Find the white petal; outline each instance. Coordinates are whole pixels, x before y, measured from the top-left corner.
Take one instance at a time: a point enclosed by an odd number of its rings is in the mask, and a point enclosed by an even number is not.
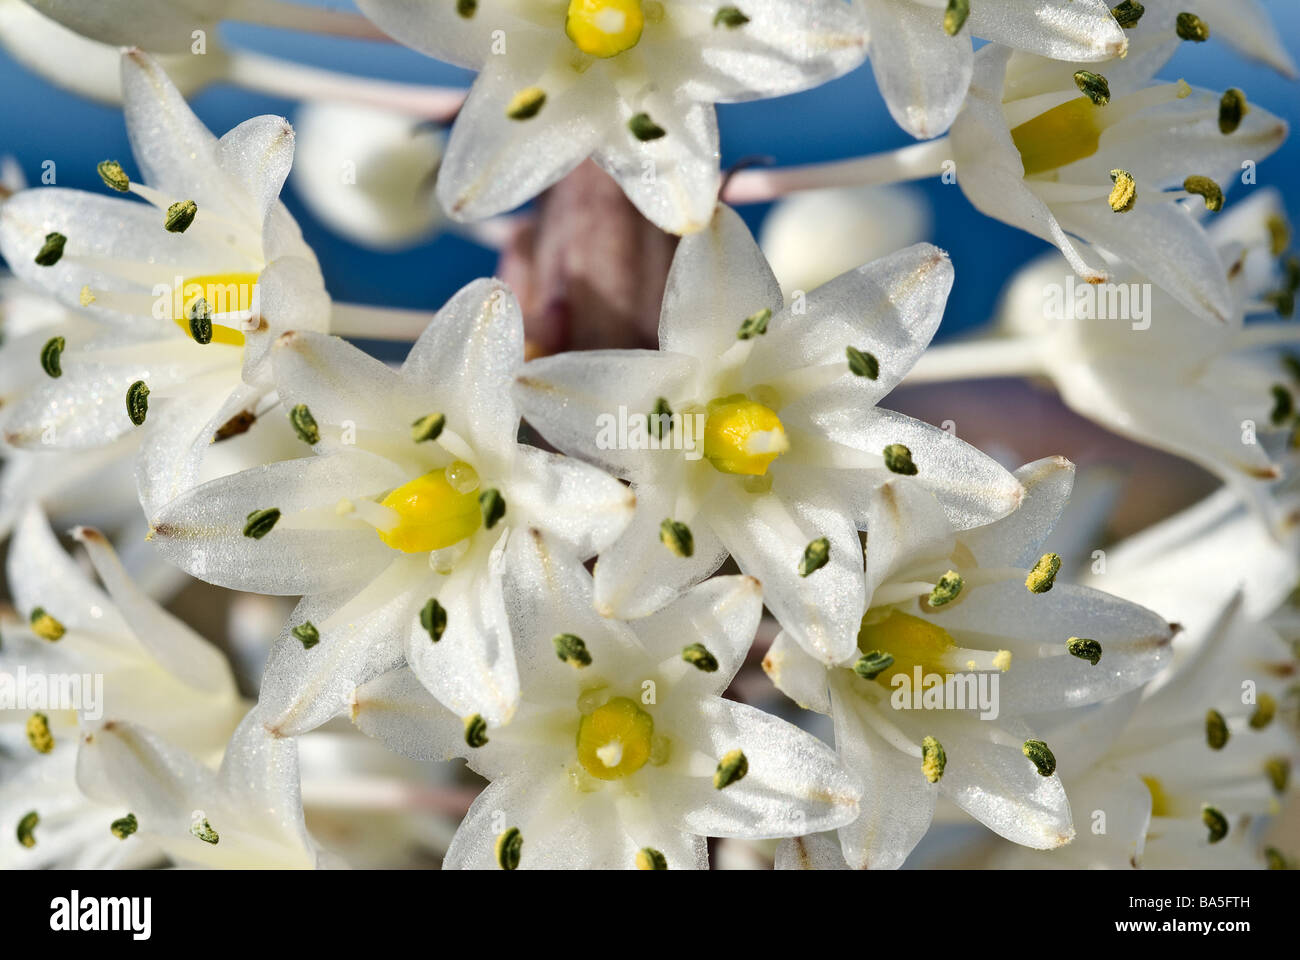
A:
[[[479,4],[472,17],[464,17],[457,12],[456,4],[431,4],[423,0],[357,0],[357,7],[374,23],[391,36],[405,44],[440,60],[470,69],[479,69],[492,52],[494,32],[504,31],[513,44],[515,36],[541,32],[535,24],[515,16],[506,4]]]
[[[1128,44],[1125,34],[1114,19],[1105,0],[1070,0],[1045,3],[1040,0],[1002,0],[994,9],[985,4],[972,4],[966,28],[975,36],[1056,60],[1087,62],[1124,57]]]
[[[35,607],[42,607],[69,629],[83,629],[107,633],[129,633],[129,629],[106,594],[89,579],[79,566],[58,544],[40,507],[33,505],[26,508],[18,523],[10,546],[6,573],[9,590],[21,616],[29,616]]]
[[[990,524],[969,530],[961,538],[982,566],[1030,567],[1041,554],[1041,547],[1056,524],[1066,506],[1074,483],[1075,467],[1069,460],[1059,456],[1043,458],[1016,469],[1014,476],[1024,486],[1024,498],[1017,509],[1005,517]]]
[[[521,445],[517,450],[507,501],[514,512],[514,527],[529,523],[570,544],[582,558],[590,557],[610,546],[627,527],[632,518],[637,500],[630,488],[594,467],[577,460]]]
[[[789,635],[782,631],[777,636],[762,661],[762,666],[772,683],[802,708],[829,715],[831,709],[827,669],[824,663],[806,653]]]
[[[658,659],[679,659],[684,647],[691,643],[702,644],[716,660],[718,665],[715,671],[707,672],[689,666],[680,671],[693,691],[702,694],[721,695],[743,664],[753,642],[762,613],[762,592],[757,580],[743,576],[714,577],[694,587],[667,608],[635,623],[636,632],[650,657]]]
[[[777,849],[774,867],[778,870],[847,870],[848,866],[844,859],[837,833],[828,832],[782,840]]]

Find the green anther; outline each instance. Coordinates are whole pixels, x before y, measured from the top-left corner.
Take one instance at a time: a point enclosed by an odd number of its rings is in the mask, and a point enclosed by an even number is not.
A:
[[[1229,823],[1223,812],[1208,804],[1203,804],[1201,814],[1202,823],[1208,828],[1208,842],[1213,844],[1223,840],[1229,833]]]
[[[471,19],[476,13],[478,4],[477,0],[456,0],[456,8],[458,15],[465,19]]]
[[[1288,352],[1282,355],[1281,360],[1285,368],[1293,379],[1300,381],[1300,355]]]
[[[733,749],[725,754],[718,763],[713,778],[713,784],[716,789],[721,790],[737,782],[745,777],[748,772],[748,761],[744,753],[738,749]]]
[[[523,839],[521,831],[516,827],[510,827],[496,838],[494,849],[496,862],[501,869],[513,871],[518,868],[521,857]]]
[[[964,25],[970,13],[970,0],[948,0],[947,6],[944,17],[943,26],[947,35],[954,36],[958,34]]]
[[[320,636],[318,628],[311,621],[307,621],[292,628],[291,633],[302,645],[305,650],[310,650],[320,642]]]
[[[918,474],[918,470],[912,458],[910,449],[901,443],[894,443],[885,447],[882,452],[886,468],[897,474],[910,476]]]
[[[1274,697],[1266,692],[1260,692],[1255,709],[1247,722],[1251,729],[1258,730],[1264,729],[1270,725],[1276,715],[1277,703]]]
[[[1110,102],[1111,94],[1107,79],[1102,75],[1086,70],[1079,70],[1073,74],[1074,81],[1079,90],[1086,95],[1095,106],[1105,106]]]
[[[1055,579],[1060,570],[1062,561],[1059,555],[1054,553],[1048,553],[1041,556],[1027,575],[1025,582],[1026,587],[1031,593],[1040,594],[1050,591],[1054,585]]]
[[[1094,667],[1102,657],[1102,647],[1096,640],[1084,638],[1072,637],[1067,640],[1067,650],[1072,656],[1089,661]]]
[[[1111,9],[1111,13],[1122,28],[1131,29],[1137,25],[1145,12],[1143,5],[1135,0],[1124,0],[1117,6]]]
[[[66,630],[63,624],[49,613],[42,607],[38,606],[31,611],[29,622],[33,633],[45,640],[52,642],[60,640],[65,634]]]
[[[487,723],[479,713],[466,718],[464,722],[464,735],[466,744],[470,747],[476,749],[486,745],[489,741],[487,734]]]
[[[1177,15],[1175,29],[1178,36],[1182,40],[1200,43],[1207,41],[1210,37],[1210,29],[1206,23],[1194,13],[1182,12]]]
[[[246,517],[246,522],[243,528],[243,536],[254,539],[261,539],[271,531],[281,517],[281,512],[277,507],[251,511]]]
[[[447,612],[436,598],[430,598],[422,608],[419,617],[421,626],[429,635],[432,642],[437,643],[442,637],[447,626]]]
[[[205,298],[200,298],[194,303],[189,312],[189,327],[192,338],[201,345],[205,345],[211,342],[213,334],[212,313],[211,308]]]
[[[652,848],[646,847],[639,850],[635,858],[635,865],[637,870],[667,870],[668,866],[665,856],[659,851]]]
[[[1230,88],[1221,96],[1218,122],[1221,133],[1228,136],[1237,130],[1243,118],[1250,109],[1244,92],[1236,88]]]
[[[941,607],[955,600],[960,594],[964,586],[964,579],[955,571],[949,570],[941,576],[928,597],[928,602],[931,607]]]
[[[577,669],[584,668],[591,665],[592,661],[591,655],[582,639],[575,635],[567,633],[561,633],[553,637],[553,646],[558,658]]]
[[[1044,741],[1036,739],[1027,739],[1022,746],[1022,752],[1034,765],[1041,776],[1049,777],[1055,772],[1057,764],[1053,753]]]
[[[1279,315],[1284,318],[1291,318],[1295,312],[1295,292],[1284,289],[1265,295],[1264,299],[1273,304]]]
[[[485,529],[491,530],[505,515],[507,510],[506,502],[497,488],[490,488],[479,494],[478,500]]]
[[[1230,732],[1225,719],[1219,711],[1210,708],[1206,714],[1205,722],[1206,740],[1209,747],[1214,750],[1222,750],[1228,742],[1230,737]]]
[[[1275,426],[1280,426],[1295,413],[1295,403],[1294,396],[1289,389],[1280,384],[1274,384],[1271,388],[1271,392],[1274,399],[1274,404],[1270,416],[1271,423]]]
[[[44,372],[51,378],[58,378],[62,376],[61,361],[61,356],[66,346],[66,339],[61,336],[54,336],[47,341],[40,352],[40,363]]]
[[[629,119],[627,125],[629,130],[636,139],[643,142],[653,141],[665,137],[667,132],[652,120],[647,112],[638,112]]]
[[[1121,169],[1115,169],[1109,172],[1114,186],[1108,198],[1108,202],[1113,212],[1118,213],[1123,213],[1131,211],[1135,204],[1137,195],[1136,180],[1129,172]]]
[[[190,829],[190,833],[199,840],[212,845],[218,844],[220,836],[205,817],[191,824]]]
[[[26,725],[26,735],[31,746],[38,754],[49,754],[55,746],[55,740],[49,726],[48,718],[44,713],[35,712],[28,719]]]
[[[16,831],[17,839],[21,846],[30,849],[36,845],[35,830],[41,820],[36,810],[27,813],[19,820]]]
[[[658,397],[650,414],[649,425],[649,432],[657,439],[663,440],[665,432],[671,432],[672,428],[671,418],[672,414],[671,408],[665,397]]]
[[[890,654],[880,650],[872,650],[860,657],[854,666],[854,671],[857,675],[865,680],[874,680],[883,672],[893,665],[896,659]]]
[[[740,27],[748,23],[750,18],[735,6],[725,6],[718,9],[712,21],[714,27],[721,25],[731,29]]]
[[[125,817],[112,821],[110,825],[110,830],[113,836],[120,840],[124,840],[138,831],[138,821],[136,817],[133,813],[127,813]]]
[[[1291,762],[1286,756],[1277,756],[1267,759],[1265,766],[1265,771],[1275,792],[1279,794],[1284,793],[1288,785],[1291,771]]]
[[[506,109],[507,118],[520,121],[533,118],[540,112],[546,102],[546,93],[538,87],[528,87],[515,94],[508,103]]]
[[[877,380],[879,373],[879,362],[871,352],[861,351],[849,345],[846,349],[846,354],[850,371],[856,376],[865,377],[871,380]]]
[[[130,385],[126,393],[125,403],[128,416],[131,422],[137,426],[144,425],[148,412],[148,397],[150,392],[146,383],[142,380],[138,380]]]
[[[97,164],[97,172],[106,186],[118,192],[129,192],[131,182],[120,163],[111,160],[107,160]]]
[[[660,540],[668,549],[678,557],[687,558],[692,556],[694,547],[692,534],[688,525],[666,518],[660,525]]]
[[[36,264],[45,267],[55,266],[62,258],[67,240],[66,235],[56,232],[52,232],[46,235],[44,242],[34,259]]]
[[[747,340],[766,334],[772,314],[771,308],[763,308],[747,317],[742,322],[737,333],[737,340]]]
[[[1290,224],[1285,217],[1279,214],[1274,214],[1267,217],[1266,224],[1270,237],[1270,251],[1273,256],[1279,256],[1286,251],[1290,244],[1291,234]]]
[[[414,421],[411,427],[411,435],[414,442],[418,443],[436,440],[440,435],[445,427],[446,419],[442,413],[430,413]]]
[[[1265,849],[1265,858],[1268,870],[1284,870],[1289,869],[1288,863],[1281,851],[1276,848],[1270,846]]]
[[[716,672],[719,666],[717,659],[704,645],[697,642],[684,647],[681,654],[683,660],[703,672],[709,673]]]
[[[801,577],[806,577],[825,566],[829,560],[830,546],[828,538],[823,537],[811,541],[806,547],[798,566],[798,572]]]
[[[1222,209],[1224,201],[1223,191],[1215,181],[1205,176],[1194,175],[1186,178],[1183,185],[1185,191],[1203,198],[1206,209],[1212,212],[1217,212]]]
[[[928,782],[936,783],[942,778],[946,765],[946,753],[940,742],[932,736],[925,736],[922,742],[922,772]]]
[[[164,224],[166,231],[173,233],[183,233],[191,226],[195,219],[198,211],[197,204],[192,200],[178,201],[170,205],[167,211]]]
[[[318,425],[306,404],[299,404],[290,409],[289,416],[292,427],[300,440],[310,445],[315,445],[321,440]]]

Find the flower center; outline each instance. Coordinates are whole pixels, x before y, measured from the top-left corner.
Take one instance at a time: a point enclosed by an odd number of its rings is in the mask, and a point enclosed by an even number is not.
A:
[[[477,482],[472,485],[465,481],[465,474],[474,470],[468,464],[458,461],[445,468],[432,471],[390,492],[380,504],[395,513],[399,519],[395,526],[377,531],[381,540],[392,548],[406,553],[429,552],[448,547],[471,536],[482,524],[482,515],[476,490]]]
[[[592,777],[602,780],[620,779],[636,772],[650,759],[654,729],[653,718],[633,701],[623,697],[616,697],[581,718],[577,736],[577,752],[581,764]]]
[[[565,32],[579,49],[591,56],[602,58],[613,57],[637,45],[641,37],[644,21],[640,0],[570,0],[565,23]]]
[[[1066,102],[1031,119],[1011,130],[1011,137],[1022,158],[1026,176],[1048,172],[1097,153],[1103,127],[1098,122],[1098,109],[1088,97],[1080,97]]]
[[[911,679],[914,666],[921,666],[923,674],[950,672],[945,659],[957,646],[950,634],[942,628],[928,621],[894,610],[870,612],[865,616],[859,633],[859,648],[865,653],[875,650],[886,652],[893,657],[893,664],[876,677],[877,682],[888,688],[893,675],[902,674]]]
[[[780,419],[773,410],[742,395],[735,395],[712,401],[708,406],[708,413],[704,431],[704,456],[722,473],[756,476],[764,475],[772,462],[789,448],[789,442]]]
[[[245,313],[251,310],[255,299],[254,292],[258,282],[258,275],[253,273],[229,273],[193,277],[183,283],[180,313],[172,318],[187,336],[193,337],[192,316],[196,306],[202,301],[211,320],[211,342],[237,346],[245,345],[245,334],[231,325],[237,321],[225,315]]]

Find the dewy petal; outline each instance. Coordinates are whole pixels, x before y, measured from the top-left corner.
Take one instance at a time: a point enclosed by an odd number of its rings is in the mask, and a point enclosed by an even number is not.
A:
[[[637,499],[631,489],[607,474],[583,462],[530,447],[519,446],[515,452],[514,473],[510,485],[509,502],[519,527],[519,516],[571,545],[580,557],[590,557],[610,546],[626,529],[633,515]]]
[[[869,608],[874,592],[904,567],[920,561],[931,560],[945,564],[955,545],[953,528],[935,497],[919,484],[909,483],[901,478],[894,478],[880,485],[872,498],[866,525],[868,533],[868,549],[866,553],[866,594]]]
[[[1057,0],[1047,3],[1042,0],[999,0],[998,4],[972,3],[966,27],[972,35],[1056,60],[1083,62],[1105,60],[1124,56],[1128,46],[1124,32],[1111,14],[1108,0]]]
[[[31,5],[46,16],[90,39],[115,46],[130,46],[138,44],[146,49],[163,53],[192,53],[193,31],[198,29],[213,34],[229,0],[123,0],[110,6],[84,0],[35,0]]]
[[[535,25],[514,15],[507,3],[481,3],[476,8],[472,17],[464,17],[458,12],[456,3],[431,3],[426,0],[357,0],[357,5],[363,14],[388,34],[403,43],[437,59],[473,70],[481,69],[492,53],[494,34],[500,31],[507,36],[512,47],[518,38],[523,42],[538,42],[542,31]]]
[[[468,429],[465,437],[480,453],[513,448],[519,417],[509,386],[523,362],[523,323],[519,305],[509,288],[498,280],[482,279],[471,282],[457,292],[437,314],[410,350],[401,372],[403,378],[433,400],[435,409],[449,416],[449,426],[458,432],[465,428],[456,422],[459,416],[466,419]]]
[[[1019,507],[1007,516],[990,524],[969,530],[962,536],[962,542],[982,565],[988,567],[1030,567],[1041,554],[1041,548],[1065,508],[1073,486],[1075,470],[1074,464],[1062,456],[1042,458],[1016,469],[1014,476],[1024,487],[1024,497]]]
[[[827,669],[824,663],[808,654],[785,632],[780,631],[762,660],[762,667],[775,686],[802,708],[824,714],[831,714],[831,705]]]
[[[857,817],[861,787],[826,744],[790,724],[751,706],[711,697],[701,700],[689,715],[698,718],[691,728],[675,730],[673,762],[658,770],[652,786],[652,801],[688,833],[710,836],[758,838],[799,835],[836,828]],[[747,775],[721,790],[714,787],[712,767],[703,776],[674,768],[677,756],[695,754],[717,759],[733,749],[741,749],[749,762]]]
[[[617,130],[594,154],[595,161],[615,179],[643,216],[665,231],[679,235],[696,233],[706,227],[713,215],[721,179],[719,165],[720,153],[716,115],[713,105],[651,94],[634,104],[620,99]],[[636,113],[646,113],[665,131],[665,136],[642,142],[629,131],[628,123]]]
[[[609,94],[600,77],[579,75],[568,70],[548,71],[555,43],[520,32],[510,38],[510,55],[489,58],[458,115],[438,174],[437,197],[450,216],[455,220],[472,221],[511,210],[561,179],[598,147],[616,122]],[[549,84],[541,111],[527,119],[513,119],[507,115],[508,104],[517,93],[541,84]]]
[[[264,115],[247,120],[225,134],[218,143],[217,160],[223,170],[237,181],[251,201],[250,217],[257,223],[262,222],[278,199],[293,162],[295,139],[292,126],[282,117]],[[231,211],[222,211],[223,216],[229,216]]]
[[[659,325],[659,347],[666,353],[681,353],[701,360],[716,358],[736,342],[739,327],[746,318],[764,309],[779,312],[782,306],[782,291],[767,261],[745,223],[732,208],[719,204],[707,229],[682,239],[673,258],[666,283]]]
[[[917,139],[930,139],[947,131],[960,110],[971,81],[973,56],[970,35],[964,31],[950,38],[942,28],[942,10],[905,0],[859,0],[871,34],[870,57],[877,84],[896,122]]]
[[[6,575],[8,588],[20,615],[27,616],[37,607],[42,607],[69,629],[81,628],[106,633],[127,634],[130,630],[106,594],[87,577],[80,566],[60,547],[39,505],[28,505],[18,522],[8,552]]]
[[[351,704],[352,721],[363,733],[380,740],[391,750],[418,760],[439,762],[465,756],[468,750],[463,721],[436,700],[407,666],[387,672],[356,688]],[[490,737],[482,751],[498,741]]]
[[[373,529],[358,522],[327,527],[316,523],[295,529],[292,516],[301,511],[311,511],[324,522],[340,499],[396,488],[409,479],[395,464],[355,449],[326,456],[278,462],[207,482],[167,505],[152,520],[153,540],[161,553],[186,571],[220,585],[257,592],[290,595],[324,592],[372,576],[393,558],[393,552],[376,535]],[[270,533],[259,540],[243,534],[249,512],[273,508],[281,510],[281,519]]]
[[[860,712],[876,708],[837,686],[831,693],[837,750],[849,769],[861,778],[864,788],[859,817],[838,831],[844,857],[850,868],[898,869],[928,830],[933,817],[938,790],[922,773],[920,760],[888,743],[860,716]]]
[[[810,496],[786,502],[774,492],[754,495],[737,493],[734,500],[719,499],[711,521],[715,532],[744,572],[758,579],[763,585],[764,602],[784,628],[809,653],[831,666],[842,661],[853,652],[863,610],[863,554],[855,525],[836,508]],[[807,544],[824,536],[830,543],[829,562],[805,578],[797,570]]]
[[[838,834],[834,832],[825,832],[802,837],[789,838],[781,841],[776,851],[774,868],[778,870],[845,870],[849,869],[842,853]]]
[[[243,353],[243,377],[248,383],[268,384],[271,377],[267,359],[279,337],[287,331],[325,333],[328,329],[332,303],[325,290],[322,274],[313,254],[303,246],[301,255],[283,255],[272,261],[257,278],[257,298],[261,322],[256,330],[245,332],[245,345]]]
[[[1002,109],[1002,93],[1010,49],[989,44],[975,56],[975,71],[965,106],[951,127],[951,145],[959,174],[958,182],[972,205],[987,215],[1017,227],[1057,246],[1075,271],[1090,282],[1104,282],[1109,275],[1099,257],[1076,244],[1068,237],[1052,212],[1026,185],[1022,160],[1012,140]]]

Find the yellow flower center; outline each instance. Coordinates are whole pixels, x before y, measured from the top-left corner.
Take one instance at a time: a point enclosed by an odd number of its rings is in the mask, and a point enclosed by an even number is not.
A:
[[[704,456],[722,473],[756,476],[764,475],[772,462],[789,448],[789,442],[780,419],[773,410],[742,395],[735,395],[710,402],[704,430]]]
[[[654,728],[653,718],[632,700],[622,697],[616,697],[581,718],[577,736],[577,750],[579,761],[592,777],[602,780],[613,780],[628,776],[640,769],[651,757]]]
[[[870,612],[864,617],[858,638],[860,650],[864,653],[875,650],[884,651],[894,658],[894,663],[874,679],[883,686],[889,687],[891,678],[900,673],[911,679],[915,665],[921,666],[923,674],[950,672],[947,656],[957,649],[956,643],[946,630],[926,620],[890,609],[884,616]]]
[[[471,536],[482,524],[482,516],[475,485],[471,486],[463,480],[465,473],[473,470],[469,465],[458,461],[446,468],[433,471],[415,479],[389,493],[380,503],[399,515],[400,520],[394,527],[378,531],[379,539],[392,548],[406,553],[429,552],[450,546]],[[455,485],[449,480],[448,473],[457,481]]]
[[[229,273],[198,276],[185,281],[182,288],[181,312],[172,318],[187,336],[192,336],[190,315],[193,308],[200,299],[206,301],[210,314],[217,315],[251,310],[259,275],[251,273]],[[245,345],[245,335],[240,331],[214,321],[211,342],[237,346]]]
[[[644,21],[640,0],[570,0],[565,23],[565,32],[579,49],[591,56],[602,58],[613,57],[637,45],[641,37]]]
[[[1022,158],[1026,176],[1048,172],[1093,155],[1098,151],[1102,128],[1097,121],[1097,108],[1088,97],[1080,97],[1066,102],[1031,119],[1011,130],[1011,137]]]

